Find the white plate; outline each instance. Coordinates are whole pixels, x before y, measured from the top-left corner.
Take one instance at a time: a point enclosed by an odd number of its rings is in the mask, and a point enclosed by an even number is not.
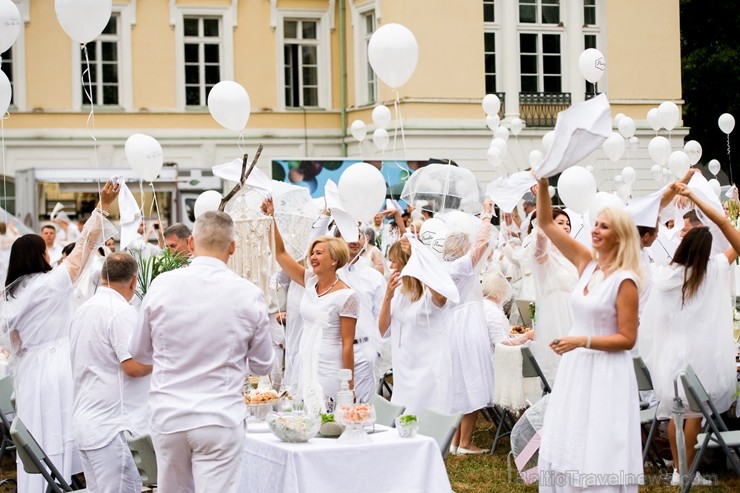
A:
[[[270,431],[268,424],[265,422],[247,422],[247,433],[269,433]]]

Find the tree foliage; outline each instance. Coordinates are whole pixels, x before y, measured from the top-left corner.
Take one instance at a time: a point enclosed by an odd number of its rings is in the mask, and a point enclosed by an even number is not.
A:
[[[717,121],[721,113],[731,113],[740,124],[740,37],[737,30],[740,23],[740,2],[728,1],[680,0],[680,16],[682,63],[682,86],[685,103],[683,107],[684,124],[691,128],[687,140],[697,140],[703,147],[702,163],[706,163],[712,159],[720,160],[724,174],[730,175],[726,135],[719,129]],[[737,127],[730,135],[732,152],[732,176],[736,184],[740,179],[740,140],[737,135],[740,131]],[[728,183],[721,180],[723,185]]]

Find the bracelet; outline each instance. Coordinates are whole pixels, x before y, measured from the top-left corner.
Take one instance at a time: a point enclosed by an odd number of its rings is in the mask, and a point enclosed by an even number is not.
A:
[[[108,217],[111,215],[108,212],[99,207],[98,206],[95,210],[99,211],[104,217]]]
[[[480,219],[484,221],[486,220],[490,221],[492,219],[492,215],[490,214],[486,214],[481,216],[480,215]]]
[[[592,336],[588,335],[586,339],[586,341],[585,348],[589,349],[591,348]]]

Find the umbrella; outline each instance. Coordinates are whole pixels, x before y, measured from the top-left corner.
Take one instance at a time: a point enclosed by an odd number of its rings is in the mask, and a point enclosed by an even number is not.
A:
[[[479,213],[483,208],[479,200],[479,190],[477,181],[471,171],[460,167],[435,163],[422,168],[413,173],[407,181],[400,198],[408,203],[415,204],[419,201],[423,201],[422,209],[434,213],[439,213],[451,210],[459,210],[473,214]]]
[[[688,473],[687,469],[685,443],[683,427],[684,422],[683,418],[684,412],[684,407],[679,392],[679,386],[678,381],[685,372],[681,371],[676,374],[674,381],[674,401],[672,411],[674,421],[676,429],[676,441],[678,456],[678,469],[682,482]]]

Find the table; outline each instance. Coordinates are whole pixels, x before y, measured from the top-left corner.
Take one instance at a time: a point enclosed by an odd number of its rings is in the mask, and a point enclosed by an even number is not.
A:
[[[431,438],[418,435],[411,439],[400,438],[395,429],[376,425],[376,432],[370,435],[373,443],[345,445],[334,439],[317,437],[308,442],[295,444],[282,442],[271,433],[247,433],[243,458],[241,484],[238,493],[340,493],[451,493],[451,488],[443,460],[436,442]]]

